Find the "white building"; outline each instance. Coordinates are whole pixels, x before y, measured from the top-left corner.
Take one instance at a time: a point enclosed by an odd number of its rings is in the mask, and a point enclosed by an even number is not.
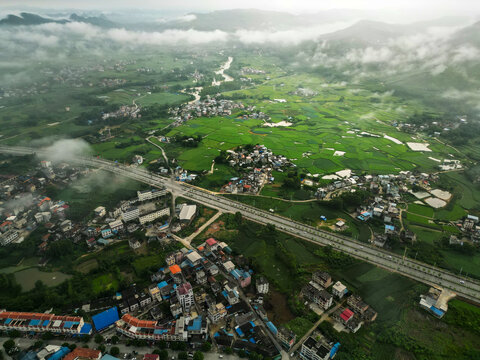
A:
[[[178,300],[185,312],[189,312],[191,307],[194,305],[194,295],[193,290],[191,284],[187,282],[181,285],[176,288],[176,292],[177,298]]]
[[[138,191],[137,192],[137,196],[139,201],[143,201],[152,200],[166,195],[167,191],[166,190],[150,189],[152,190]]]
[[[202,257],[196,251],[192,251],[186,255],[187,260],[194,266],[200,263],[202,259]]]
[[[121,220],[117,220],[109,223],[109,227],[110,227],[112,231],[119,231],[123,229],[124,227],[123,222]]]
[[[223,262],[223,266],[228,273],[229,273],[236,268],[235,267],[235,266],[232,261],[228,261],[224,263]]]
[[[18,231],[12,230],[10,230],[0,235],[0,244],[3,246],[7,245],[19,238],[19,234]]]
[[[137,249],[141,247],[141,243],[136,239],[130,239],[129,241],[129,245],[133,250]]]
[[[106,215],[106,211],[105,207],[101,206],[98,207],[94,210],[95,214],[95,216],[100,217],[104,217]]]
[[[140,214],[140,212],[138,208],[134,207],[131,207],[122,212],[122,218],[124,222],[128,222],[136,219],[139,218]]]
[[[265,277],[261,276],[256,281],[256,288],[258,293],[261,294],[267,294],[269,290],[269,284]]]
[[[333,295],[339,297],[337,298],[342,298],[348,291],[345,285],[344,285],[339,281],[338,281],[333,285],[332,290]]]
[[[169,216],[170,214],[170,208],[168,207],[163,209],[162,209],[139,217],[139,221],[142,225],[146,223],[155,221],[155,220],[164,216]]]
[[[39,212],[34,215],[35,219],[38,224],[42,223],[46,223],[46,222],[50,221],[50,220],[52,216],[50,212]]]
[[[188,222],[192,220],[196,213],[196,205],[183,205],[180,211],[179,217],[180,221],[183,221]]]
[[[208,308],[208,315],[210,319],[213,323],[216,323],[227,315],[227,311],[225,307],[222,303],[218,303],[214,305],[213,305]]]

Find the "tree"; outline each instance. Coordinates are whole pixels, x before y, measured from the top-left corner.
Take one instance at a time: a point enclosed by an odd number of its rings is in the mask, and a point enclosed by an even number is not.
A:
[[[40,340],[36,341],[33,345],[33,348],[36,349],[38,349],[42,347],[44,343],[42,340]]]
[[[81,341],[84,343],[88,343],[90,341],[91,337],[90,335],[82,335],[81,337]]]
[[[159,356],[160,358],[160,360],[168,360],[168,351],[164,349],[165,350],[160,350]]]
[[[247,353],[243,350],[239,350],[238,352],[238,356],[241,358],[243,358],[247,357]]]
[[[179,352],[178,356],[178,360],[187,360],[188,358],[188,354],[184,351],[180,351],[182,352]]]
[[[104,339],[102,335],[98,334],[97,333],[94,337],[94,339],[95,343],[99,344],[103,343]]]
[[[117,356],[120,352],[119,348],[115,346],[113,346],[112,348],[111,346],[110,353],[113,356]]]
[[[51,332],[46,332],[42,334],[41,339],[44,340],[51,340],[55,337],[54,336]]]
[[[167,348],[167,344],[166,341],[162,340],[160,340],[157,345],[159,349],[165,349]]]
[[[11,339],[9,339],[3,343],[3,347],[4,347],[6,353],[9,354],[10,354],[13,349],[14,349],[16,345],[15,346],[15,341]]]
[[[204,355],[201,351],[197,351],[194,353],[193,360],[204,360]]]
[[[17,338],[21,336],[21,335],[20,331],[13,329],[15,330],[12,330],[8,331],[8,336],[13,339],[13,338]]]
[[[100,350],[103,354],[106,350],[106,349],[105,345],[101,344],[97,347],[97,350]]]
[[[204,352],[208,352],[210,351],[212,346],[210,342],[206,342],[202,344],[201,350]]]
[[[235,218],[236,223],[240,226],[241,225],[243,220],[243,216],[242,216],[241,212],[236,212],[234,216]]]
[[[229,355],[233,354],[233,349],[230,347],[226,347],[224,351],[225,353]]]
[[[114,343],[114,345],[118,343],[119,339],[118,336],[114,335],[111,337],[111,341],[113,345]]]

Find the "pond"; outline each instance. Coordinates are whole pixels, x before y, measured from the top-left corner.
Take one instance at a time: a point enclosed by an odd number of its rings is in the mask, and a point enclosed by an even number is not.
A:
[[[28,291],[34,288],[36,281],[41,280],[47,287],[56,286],[60,284],[71,277],[71,275],[66,274],[59,272],[48,272],[40,271],[38,268],[35,267],[15,272],[14,275],[17,283],[21,285],[23,291]]]

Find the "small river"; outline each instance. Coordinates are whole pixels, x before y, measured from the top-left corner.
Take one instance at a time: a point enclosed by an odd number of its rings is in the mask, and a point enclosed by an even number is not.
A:
[[[231,64],[233,61],[233,57],[228,57],[228,60],[221,66],[219,70],[215,71],[216,76],[217,75],[221,75],[223,78],[223,80],[218,80],[218,81],[214,78],[212,82],[212,86],[217,86],[221,85],[222,82],[229,82],[234,80],[234,78],[224,73],[224,71],[230,68]],[[182,88],[181,92],[183,93],[190,94],[194,96],[194,99],[188,102],[188,104],[191,104],[196,102],[200,100],[200,92],[202,91],[203,87],[199,86],[201,87],[196,87],[191,91],[187,92],[187,90]]]

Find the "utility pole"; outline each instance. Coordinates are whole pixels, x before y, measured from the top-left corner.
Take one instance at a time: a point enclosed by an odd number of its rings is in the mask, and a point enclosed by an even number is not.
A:
[[[404,256],[403,254],[403,259],[401,260],[405,260],[405,257],[408,249],[409,248],[405,247]]]

